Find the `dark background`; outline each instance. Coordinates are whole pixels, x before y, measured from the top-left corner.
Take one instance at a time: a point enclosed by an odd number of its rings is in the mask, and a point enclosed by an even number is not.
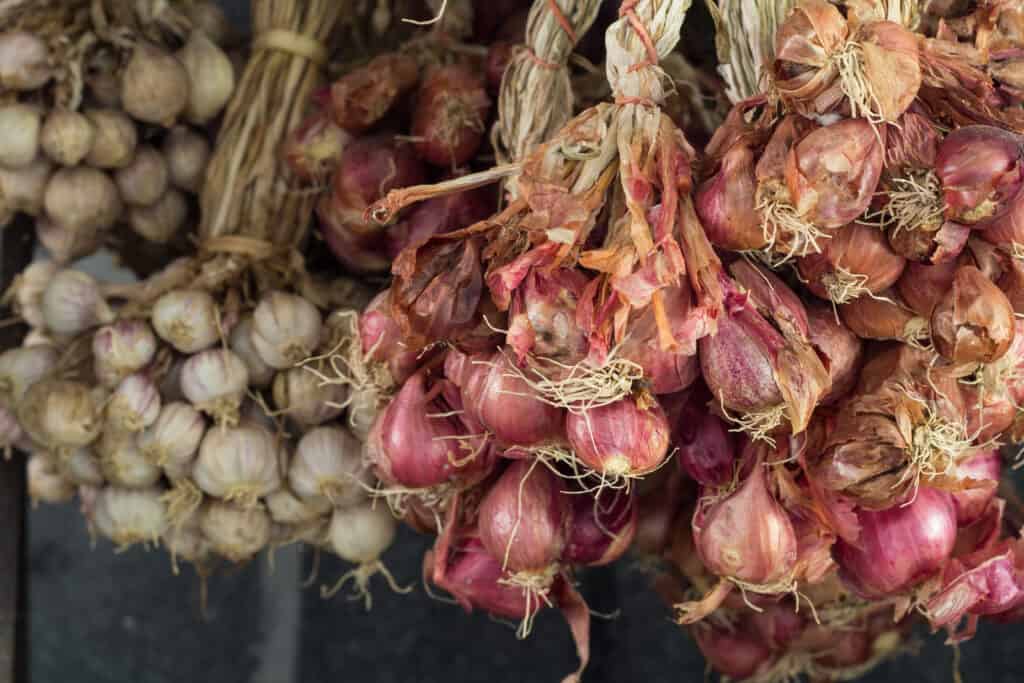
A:
[[[422,556],[430,540],[404,530],[385,560],[401,583],[417,582],[417,591],[407,596],[392,595],[382,581],[375,579],[373,610],[366,614],[361,602],[350,602],[340,596],[324,601],[316,588],[300,588],[312,565],[312,553],[292,547],[276,552],[273,568],[265,555],[245,567],[224,572],[210,579],[207,618],[199,610],[199,581],[189,566],[174,577],[166,552],[135,549],[117,555],[105,540],[92,545],[76,507],[44,506],[28,511],[28,673],[33,683],[157,683],[206,682],[288,683],[340,679],[348,682],[499,683],[518,681],[557,682],[577,665],[567,627],[553,610],[541,616],[529,640],[518,642],[511,627],[430,599],[418,586]],[[649,588],[640,567],[626,559],[615,567],[584,573],[582,590],[594,611],[622,610],[615,621],[595,620],[592,638],[593,661],[584,679],[589,683],[641,681],[698,681],[705,677],[705,665],[694,644],[671,622],[669,613]],[[963,646],[961,668],[965,681],[1015,682],[1024,680],[1024,658],[1015,657],[1024,628],[983,625],[977,638]],[[953,652],[932,636],[917,657],[900,657],[861,680],[872,682],[938,683],[953,680]],[[331,583],[347,569],[338,559],[324,555],[317,584]],[[224,2],[240,26],[246,24],[245,0]],[[690,40],[710,40],[710,30],[690,30]],[[694,15],[704,9],[695,0]]]

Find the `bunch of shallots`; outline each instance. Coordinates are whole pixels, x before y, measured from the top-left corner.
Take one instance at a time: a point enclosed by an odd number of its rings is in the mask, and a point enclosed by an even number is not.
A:
[[[225,51],[233,41],[228,21],[216,4],[203,0],[153,14],[140,8],[126,13],[110,3],[68,2],[45,8],[23,9],[22,16],[8,17],[0,37],[0,85],[9,96],[0,107],[0,125],[5,133],[0,149],[0,222],[6,224],[18,212],[35,217],[37,238],[55,260],[64,264],[89,254],[110,241],[115,227],[123,226],[146,241],[161,244],[182,240],[188,219],[195,214],[195,195],[202,185],[209,155],[211,132],[235,87],[235,64]]]

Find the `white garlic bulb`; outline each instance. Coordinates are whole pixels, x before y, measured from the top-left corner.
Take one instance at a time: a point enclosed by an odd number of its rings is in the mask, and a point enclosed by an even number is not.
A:
[[[94,371],[99,381],[105,386],[113,388],[129,375],[143,369],[151,362],[157,351],[157,340],[150,326],[146,321],[137,319],[124,319],[99,328],[93,335],[92,344]]]
[[[236,502],[244,506],[253,506],[260,497],[267,495],[280,487],[281,481],[279,468],[280,448],[274,435],[258,427],[243,424],[242,426],[209,429],[203,439],[193,469],[193,478],[201,490],[213,497]]]
[[[95,326],[111,322],[114,316],[112,311],[106,302],[95,279],[83,272],[65,268],[55,274],[44,291],[42,299],[42,309],[45,325],[49,330],[62,335],[75,335]]]
[[[362,461],[362,444],[344,429],[340,427],[328,426],[314,429],[306,433],[298,443],[288,471],[288,481],[295,494],[306,500],[326,500],[338,507],[354,504],[366,498],[366,492],[372,486],[372,477]]]
[[[248,560],[268,544],[271,531],[271,521],[266,511],[259,506],[245,508],[220,500],[208,500],[200,511],[200,528],[216,553],[232,561],[237,562]]]
[[[267,507],[272,520],[277,524],[290,525],[304,525],[320,519],[326,520],[332,507],[330,502],[325,498],[302,499],[286,488],[282,488],[266,496]]]
[[[253,313],[252,343],[255,348],[267,365],[279,369],[289,368],[309,357],[319,344],[323,317],[314,305],[302,297],[279,291],[273,291],[263,296]]]
[[[62,380],[44,380],[31,386],[18,406],[16,413],[23,428],[33,440],[41,445],[56,449],[68,448],[72,449],[88,445],[97,439],[102,427],[102,403],[98,394],[82,383]]]
[[[254,346],[252,338],[253,324],[253,316],[249,314],[242,317],[232,330],[229,341],[229,346],[245,363],[248,369],[250,385],[254,388],[267,388],[271,383],[275,374],[275,370],[264,362]]]
[[[48,375],[57,366],[58,352],[53,346],[33,346],[8,349],[0,354],[0,406],[14,408],[22,399],[29,388]]]
[[[327,536],[329,549],[343,559],[356,564],[368,564],[376,562],[393,542],[397,531],[396,521],[386,506],[367,502],[359,505],[345,508],[336,508],[333,512]]]
[[[275,378],[272,387],[272,396],[277,409],[298,425],[305,427],[319,425],[334,419],[343,413],[349,391],[347,386],[340,384],[324,383],[316,376],[304,368],[298,367],[279,372]]]
[[[135,373],[124,378],[118,385],[110,397],[106,410],[107,426],[114,431],[137,432],[141,431],[155,422],[161,411],[161,397],[155,384],[145,374]]]
[[[106,483],[99,459],[90,448],[79,448],[64,454],[61,458],[62,471],[67,479],[77,486],[101,486]]]
[[[210,415],[219,422],[230,424],[237,422],[239,409],[248,389],[248,372],[244,362],[234,353],[225,349],[215,349],[200,352],[190,357],[183,366],[181,376],[181,384],[184,395],[196,408]]]
[[[206,431],[206,422],[201,413],[192,406],[183,402],[171,402],[163,406],[156,420],[139,435],[138,442],[140,450],[147,459],[154,464],[162,467],[168,464],[184,467],[190,466]]]
[[[174,290],[163,295],[154,303],[151,316],[153,326],[159,337],[183,353],[195,353],[214,345],[219,339],[218,314],[216,304],[209,293],[201,290]]]
[[[92,512],[92,521],[99,532],[120,547],[126,547],[136,543],[158,543],[168,524],[167,509],[162,499],[162,493],[158,488],[130,489],[109,486],[102,489],[96,498]]]
[[[74,484],[62,473],[58,460],[48,453],[44,452],[40,452],[30,455],[27,464],[27,483],[28,493],[33,502],[41,501],[48,503],[59,503],[68,501],[73,497],[75,490]]]

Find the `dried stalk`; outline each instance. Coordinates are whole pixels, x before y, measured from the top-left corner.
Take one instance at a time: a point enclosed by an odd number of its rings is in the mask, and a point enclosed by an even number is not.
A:
[[[726,95],[733,103],[746,99],[763,91],[762,77],[766,66],[770,65],[774,59],[774,46],[776,31],[794,6],[794,0],[705,0],[715,24],[716,32],[716,50],[719,62],[719,72],[727,84]]]
[[[498,104],[499,120],[492,132],[492,141],[499,164],[522,158],[538,144],[548,139],[567,122],[572,114],[573,96],[567,63],[574,46],[592,24],[600,7],[600,0],[535,0],[528,18],[525,48],[516,54],[504,74]],[[554,12],[557,7],[562,14]]]
[[[254,50],[226,113],[201,197],[202,218],[199,233],[202,244],[226,235],[242,235],[271,244],[275,250],[292,248],[299,244],[307,232],[315,197],[294,190],[286,165],[280,162],[279,150],[287,134],[299,125],[313,90],[321,81],[321,69],[327,58],[325,43],[346,4],[333,0],[255,0],[253,6]]]

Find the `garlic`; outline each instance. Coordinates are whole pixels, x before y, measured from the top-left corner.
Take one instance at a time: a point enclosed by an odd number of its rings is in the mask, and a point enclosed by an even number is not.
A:
[[[172,559],[172,570],[176,575],[178,571],[177,561],[181,560],[195,564],[202,564],[209,556],[212,551],[212,547],[210,543],[203,535],[200,527],[198,514],[193,513],[185,521],[168,525],[162,537],[163,544]]]
[[[231,42],[234,32],[230,23],[224,12],[215,2],[205,1],[189,3],[186,12],[194,27],[202,32],[211,40],[219,46],[224,46]]]
[[[92,520],[99,532],[122,548],[136,543],[157,544],[168,525],[167,508],[162,499],[162,493],[158,488],[130,489],[108,486],[100,491],[95,502],[92,515]]]
[[[19,442],[24,442],[27,436],[18,422],[14,413],[6,408],[0,407],[0,449],[5,459],[10,459],[12,449],[18,446]]]
[[[203,31],[193,30],[186,43],[177,53],[177,57],[188,73],[190,87],[185,115],[189,122],[199,125],[205,124],[218,115],[223,109],[234,91],[235,83],[234,69],[227,55]]]
[[[234,562],[239,562],[249,559],[266,546],[270,539],[271,521],[266,511],[260,506],[244,508],[218,500],[206,501],[200,512],[200,528],[216,553]]]
[[[144,368],[153,360],[157,350],[157,341],[151,327],[146,321],[137,319],[123,319],[98,329],[94,334],[92,340],[92,348],[94,373],[101,384],[112,389],[127,376]]]
[[[169,187],[161,197],[151,206],[133,206],[129,212],[129,223],[133,231],[148,241],[159,244],[164,244],[170,241],[183,230],[188,214],[188,206],[184,194],[175,188]]]
[[[162,295],[153,305],[151,317],[152,324],[158,336],[179,351],[185,353],[194,353],[211,346],[219,340],[218,314],[216,305],[211,295],[203,290],[175,290]]]
[[[196,193],[201,189],[211,151],[209,142],[201,135],[184,126],[175,126],[164,139],[163,152],[168,168],[171,183],[184,191]]]
[[[29,164],[18,169],[11,169],[0,167],[0,202],[7,210],[23,212],[36,217],[42,209],[46,188],[54,166],[45,158],[41,156]]]
[[[202,415],[189,404],[182,402],[172,402],[163,405],[155,422],[139,435],[138,441],[141,452],[151,462],[162,467],[169,463],[173,466],[184,467],[190,466],[206,431],[206,422]]]
[[[105,235],[94,228],[71,228],[61,224],[45,216],[40,216],[36,221],[36,236],[40,245],[44,247],[52,260],[59,264],[67,264],[80,258],[90,255],[100,248],[104,240]]]
[[[332,507],[331,503],[325,498],[302,499],[286,488],[282,488],[265,497],[271,519],[277,524],[294,525],[302,525],[310,523],[322,518],[325,520]]]
[[[122,199],[126,204],[133,206],[149,206],[157,202],[168,188],[169,172],[164,156],[154,148],[148,145],[140,145],[132,161],[127,165],[117,170],[114,177]]]
[[[106,408],[107,426],[108,430],[127,432],[139,432],[154,423],[161,411],[161,398],[156,386],[145,374],[135,373],[126,377],[119,383],[111,396]]]
[[[42,328],[45,324],[42,312],[42,295],[54,275],[60,269],[56,263],[46,260],[38,260],[29,264],[22,272],[17,275],[8,291],[8,296],[12,298],[12,306],[15,312],[33,329]]]
[[[274,378],[275,370],[265,363],[254,347],[252,340],[253,319],[252,315],[246,315],[233,327],[229,341],[229,346],[245,363],[248,369],[250,386],[259,389],[268,387]]]
[[[279,410],[300,426],[315,426],[336,418],[343,412],[348,393],[347,387],[340,384],[323,384],[314,374],[303,368],[298,367],[279,372],[275,378],[272,387],[273,402]]]
[[[47,83],[52,76],[49,51],[45,42],[35,34],[25,31],[6,31],[0,34],[0,88],[5,90],[24,91],[37,90]]]
[[[291,367],[308,357],[318,347],[322,326],[322,317],[314,305],[302,297],[278,291],[273,291],[263,296],[253,312],[252,342],[262,359],[270,366],[279,369]]]
[[[134,49],[132,55],[124,69],[121,82],[121,100],[125,111],[137,120],[166,127],[172,126],[188,104],[190,81],[188,72],[176,57],[149,43],[139,42]]]
[[[26,465],[28,495],[34,503],[41,501],[48,503],[59,503],[68,501],[73,497],[75,490],[74,484],[62,474],[57,460],[45,452],[40,452],[30,456]]]
[[[33,347],[46,347],[55,348],[56,344],[54,340],[50,337],[46,331],[39,328],[32,328],[27,333],[22,342],[22,346],[26,348]]]
[[[114,315],[104,299],[97,282],[89,275],[81,271],[65,269],[55,274],[45,290],[42,299],[42,310],[46,328],[60,335],[76,335],[95,326],[111,322]]]
[[[279,488],[281,484],[279,465],[280,448],[274,436],[269,432],[258,427],[244,426],[210,429],[204,437],[193,470],[193,477],[197,485],[206,493],[216,498],[237,502],[245,507],[255,505],[259,498],[268,494]]]
[[[75,448],[85,446],[96,440],[102,427],[101,400],[86,384],[63,380],[45,380],[35,383],[30,387],[17,407],[16,413],[23,428],[35,442],[51,448]]]
[[[92,150],[96,137],[96,128],[87,116],[79,112],[60,109],[53,109],[47,115],[40,134],[40,144],[44,153],[54,162],[63,166],[74,166],[80,163]]]
[[[41,124],[41,112],[37,107],[19,103],[12,103],[0,106],[0,131],[4,132],[0,140],[0,166],[11,168],[18,168],[26,166],[36,160],[39,148],[39,140]]]
[[[304,500],[326,500],[335,506],[342,507],[361,501],[366,497],[365,491],[372,486],[372,477],[362,461],[362,444],[342,427],[319,427],[306,433],[298,443],[288,470],[288,481],[292,490]]]
[[[30,387],[38,382],[56,368],[59,353],[52,346],[33,346],[27,347],[13,348],[0,353],[0,406],[13,410],[24,396]]]
[[[62,455],[61,460],[62,471],[65,477],[75,485],[90,486],[102,486],[105,482],[99,459],[90,448],[79,448]]]
[[[380,555],[391,545],[396,534],[397,524],[386,505],[375,505],[368,502],[354,507],[334,509],[327,533],[327,543],[330,550],[346,561],[359,564],[371,564],[379,560]]]
[[[140,450],[134,434],[105,430],[97,446],[102,471],[107,481],[117,486],[136,489],[149,487],[158,482],[162,474],[161,469],[149,461]]]
[[[135,125],[121,109],[89,109],[85,113],[95,130],[93,143],[85,159],[86,165],[100,169],[118,169],[128,166],[134,158],[138,141],[138,133]]]
[[[220,423],[233,424],[237,422],[240,407],[248,388],[248,373],[244,362],[230,350],[216,349],[201,352],[190,357],[186,362],[182,370],[181,382],[184,395],[194,407],[210,415]]]
[[[107,229],[113,225],[122,213],[122,204],[115,184],[107,174],[97,169],[85,166],[59,169],[49,178],[43,197],[43,207],[48,217],[54,222],[71,230],[92,233]]]

